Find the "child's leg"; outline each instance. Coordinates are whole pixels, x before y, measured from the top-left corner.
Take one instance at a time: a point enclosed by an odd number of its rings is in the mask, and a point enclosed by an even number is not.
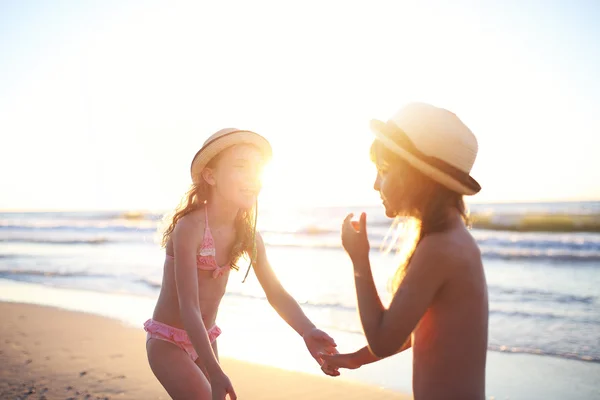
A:
[[[146,344],[149,364],[154,374],[169,394],[175,400],[212,400],[211,387],[206,377],[186,352],[174,344],[158,339],[149,339]]]

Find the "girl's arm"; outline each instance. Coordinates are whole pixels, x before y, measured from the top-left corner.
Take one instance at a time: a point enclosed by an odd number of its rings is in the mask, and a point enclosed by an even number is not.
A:
[[[388,309],[383,307],[377,293],[372,275],[368,256],[353,260],[355,275],[355,281],[360,318],[370,351],[379,358],[384,358],[397,353],[403,346],[418,323],[429,307],[438,291],[443,285],[454,266],[456,257],[452,255],[452,250],[443,239],[436,235],[431,235],[422,240],[417,247],[406,275],[397,290]]]
[[[216,360],[219,361],[219,356],[218,351],[217,340],[214,340],[211,345],[212,348],[215,356]]]
[[[257,278],[263,289],[270,304],[276,311],[301,337],[317,327],[308,319],[297,302],[283,287],[276,276],[268,261],[264,244],[261,236],[257,231],[256,235],[257,257],[254,267]]]
[[[383,359],[373,354],[367,345],[359,350],[351,354],[353,358],[357,361],[358,366],[360,366],[378,361]],[[395,354],[397,354],[409,349],[412,345],[412,341],[410,336],[406,341],[401,347]],[[337,355],[332,355],[331,357],[335,358]]]
[[[272,269],[267,259],[264,243],[261,236],[257,233],[256,241],[257,251],[257,260],[255,263],[255,272],[258,279],[265,292],[268,300],[271,305],[276,311],[303,339],[310,354],[322,367],[323,372],[328,375],[335,376],[339,375],[338,370],[329,370],[323,369],[323,360],[321,355],[334,353],[336,345],[334,340],[324,332],[316,328],[314,324],[308,319],[295,299],[283,288]]]
[[[322,355],[322,359],[326,362],[325,367],[329,369],[338,369],[343,368],[352,369],[356,369],[364,365],[372,363],[383,359],[375,355],[370,351],[368,345],[354,352],[342,354],[342,353],[327,355]],[[411,338],[409,337],[405,344],[401,347],[397,353],[404,351],[411,348]]]
[[[175,261],[175,277],[181,317],[185,329],[195,349],[210,375],[215,376],[223,373],[212,347],[202,317],[199,302],[198,288],[197,284],[198,280],[196,262],[196,245],[202,241],[203,230],[199,229],[192,216],[185,216],[177,223],[172,236]]]

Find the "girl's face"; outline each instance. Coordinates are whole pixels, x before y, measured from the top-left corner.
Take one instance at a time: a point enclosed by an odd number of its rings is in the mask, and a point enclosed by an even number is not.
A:
[[[385,208],[385,212],[387,217],[392,218],[396,216],[396,207],[392,204],[392,200],[394,196],[391,189],[391,184],[389,167],[380,164],[376,166],[377,168],[377,173],[374,184],[373,188],[379,193],[383,204]],[[399,185],[392,185],[396,187]]]
[[[401,160],[394,160],[394,165],[389,164],[386,160],[389,156],[381,144],[374,143],[371,150],[371,155],[377,169],[377,174],[375,179],[373,188],[379,193],[383,203],[387,217],[393,218],[399,215],[406,215],[410,213],[412,209],[410,202],[409,181],[407,174],[409,173],[406,163]]]
[[[264,165],[263,157],[259,149],[254,146],[245,144],[232,146],[220,153],[214,168],[206,168],[204,172],[204,177],[208,184],[212,186],[217,197],[217,201],[224,201],[237,208],[241,208],[248,209],[254,206],[258,195],[261,189],[261,183],[260,179]]]

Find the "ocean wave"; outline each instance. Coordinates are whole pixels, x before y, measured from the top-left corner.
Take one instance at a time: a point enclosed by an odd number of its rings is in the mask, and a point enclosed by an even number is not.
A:
[[[17,276],[26,277],[35,277],[58,278],[116,278],[116,275],[107,274],[91,273],[84,271],[61,271],[43,270],[21,269],[2,269],[0,272],[0,277],[19,277]]]
[[[596,319],[592,319],[584,316],[569,315],[565,315],[548,312],[535,312],[519,311],[515,310],[511,311],[505,310],[490,310],[489,312],[490,316],[499,315],[511,317],[515,317],[527,319],[548,320],[563,320],[580,324],[600,325],[600,320]]]
[[[0,259],[5,260],[19,258],[23,257],[27,257],[27,255],[15,254],[0,254]]]
[[[508,248],[517,246],[521,248],[536,249],[576,250],[577,251],[600,251],[600,235],[588,235],[584,236],[570,235],[555,235],[549,234],[545,235],[515,234],[510,235],[492,234],[481,234],[481,232],[474,232],[474,236],[480,246],[485,246],[497,248]]]
[[[580,296],[530,288],[510,288],[491,285],[487,287],[491,294],[495,296],[511,296],[512,300],[515,296],[518,302],[540,301],[541,300],[558,303],[571,303],[594,304],[598,298],[597,296]]]
[[[135,282],[136,282],[146,286],[151,289],[160,289],[162,286],[162,284],[163,283],[152,280],[145,278],[140,278],[135,280]]]
[[[495,345],[491,344],[488,346],[488,350],[499,352],[507,353],[522,354],[527,354],[547,356],[552,356],[562,358],[584,361],[598,363],[600,363],[600,357],[591,355],[583,355],[575,353],[550,351],[544,350],[536,348],[516,347],[507,345]]]
[[[145,220],[156,221],[162,219],[164,214],[160,213],[156,213],[140,211],[127,211],[117,215],[114,219],[137,220]]]
[[[121,276],[79,270],[75,271],[50,271],[5,269],[0,271],[0,278],[37,282],[43,284],[54,285],[53,281],[63,278],[71,278],[64,284],[70,287],[87,290],[96,290],[100,292],[108,292],[115,286],[109,283],[113,280],[129,280],[135,285],[129,286],[119,286],[129,288],[133,294],[146,295],[150,293],[157,293],[161,285],[159,281],[133,275]],[[510,340],[503,339],[499,341],[491,342],[487,348],[491,351],[519,354],[528,354],[548,356],[592,362],[600,362],[600,357],[596,350],[582,350],[564,351],[548,342],[526,345],[515,343],[511,345]],[[326,329],[335,329],[346,332],[359,335],[363,334],[360,324],[357,318],[357,310],[355,304],[347,304],[340,302],[321,302],[309,301],[299,301],[303,308],[313,308],[330,310],[322,314],[330,316],[333,311],[338,315],[334,318],[327,318],[319,322]],[[536,320],[541,319],[551,324],[559,324],[563,326],[568,326],[574,323],[580,326],[588,326],[591,332],[595,331],[600,322],[583,316],[561,315],[550,312],[538,312],[515,310],[508,310],[490,309],[490,317],[498,315],[518,320],[522,319],[529,320],[529,324],[537,324]],[[579,296],[534,289],[520,288],[506,288],[491,286],[489,292],[509,295],[526,296],[536,296],[541,301],[575,302],[590,305],[597,299],[592,296]],[[225,296],[229,298],[239,298],[245,305],[249,301],[266,301],[264,294],[251,294],[235,292],[228,292]],[[110,284],[94,285],[90,286],[90,279],[104,280]],[[86,283],[78,282],[76,278],[84,278]],[[135,286],[140,284],[146,288]]]
[[[87,238],[36,238],[28,237],[30,238],[20,237],[11,237],[7,238],[0,238],[0,243],[26,243],[37,244],[60,245],[103,245],[108,243],[115,242],[115,241],[105,237]]]
[[[490,285],[488,288],[494,302],[503,302],[502,296],[510,296],[509,300],[513,302],[576,303],[587,305],[594,305],[598,298],[594,296],[581,296],[527,288],[507,288]],[[161,281],[135,275],[123,276],[114,274],[94,273],[82,270],[67,271],[59,270],[41,270],[8,268],[0,271],[0,277],[44,277],[49,279],[58,278],[96,278],[122,280],[129,280],[133,283],[142,285],[153,290],[161,289]],[[551,320],[556,319],[566,319],[573,320],[579,317],[571,315],[563,315],[550,312],[541,312],[514,310],[510,311],[499,309],[490,309],[490,315],[501,315],[513,317]],[[304,306],[355,313],[357,309],[354,302],[350,303],[306,300],[298,303]],[[252,300],[266,300],[265,294],[251,294],[229,291],[225,296]],[[594,324],[600,324],[600,320],[581,318],[578,322]]]
[[[309,307],[329,309],[333,309],[338,311],[351,312],[356,312],[357,310],[356,306],[349,305],[338,302],[318,302],[307,300],[302,301],[298,301],[298,304]],[[266,300],[266,297],[263,295],[254,295],[245,293],[233,292],[227,292],[226,295],[228,297],[235,297],[244,299],[255,300]]]
[[[478,229],[529,232],[600,232],[600,214],[589,214],[581,215],[549,213],[517,214],[495,214],[472,214],[470,217],[473,228]]]
[[[513,249],[505,249],[481,248],[482,256],[485,259],[495,259],[510,260],[514,261],[519,260],[542,261],[559,262],[568,262],[587,263],[591,265],[595,265],[595,263],[600,262],[600,252],[562,252],[551,249],[541,250],[521,249],[517,248]]]
[[[153,212],[137,210],[131,210],[127,211],[36,211],[14,212],[0,212],[0,217],[9,217],[12,219],[26,220],[31,219],[40,220],[63,219],[84,221],[87,220],[138,220],[158,220],[162,218],[165,213],[159,212]]]
[[[84,233],[97,232],[113,232],[117,233],[124,232],[144,232],[149,233],[157,231],[156,227],[152,226],[125,225],[119,224],[114,225],[106,224],[90,224],[80,225],[64,223],[65,224],[58,224],[54,221],[49,221],[39,222],[40,221],[27,224],[21,223],[16,224],[12,223],[0,222],[0,231],[19,232],[27,231],[42,232],[80,232]]]
[[[571,204],[548,204],[511,206],[503,205],[474,206],[470,215],[473,229],[516,232],[593,232],[600,233],[600,202]],[[9,227],[16,229],[39,228],[47,226],[53,229],[72,229],[69,227],[80,227],[101,228],[106,225],[115,228],[119,226],[155,229],[165,213],[139,210],[88,212],[0,212],[0,228]],[[339,234],[339,228],[344,216],[355,208],[343,207],[318,207],[309,209],[298,210],[292,209],[279,213],[261,209],[260,225],[264,225],[265,230],[277,233],[301,233],[307,235],[327,235],[333,233]],[[363,209],[369,214],[368,227],[386,231],[395,221],[384,215],[381,207],[367,207]],[[282,218],[290,221],[290,226],[283,228],[279,225]]]
[[[495,247],[480,245],[481,252],[484,259],[520,260],[538,261],[586,263],[590,265],[596,265],[600,260],[600,249],[588,250],[579,250],[577,245],[574,249],[536,248],[521,248],[519,242],[514,242],[512,248],[507,245]],[[0,243],[36,244],[41,245],[87,245],[94,246],[124,243],[139,243],[156,244],[153,235],[141,234],[122,236],[109,235],[89,237],[91,235],[81,235],[80,237],[66,236],[47,237],[38,235],[0,236]],[[326,241],[320,241],[303,238],[291,238],[271,237],[264,235],[266,245],[270,247],[285,248],[307,248],[338,251],[342,249],[341,244],[337,238]],[[371,245],[372,252],[388,252],[384,245],[383,241],[372,240]]]
[[[520,248],[518,243],[514,243],[512,248],[496,248],[485,246],[481,246],[482,258],[487,259],[522,260],[543,261],[580,262],[600,262],[600,249],[587,251],[569,250],[526,248]],[[329,250],[337,250],[342,249],[341,243],[337,241],[321,242],[306,240],[291,240],[285,241],[280,239],[265,237],[265,242],[268,246],[277,247],[302,248],[311,248]],[[371,251],[387,253],[383,240],[379,242],[374,240],[371,243]]]

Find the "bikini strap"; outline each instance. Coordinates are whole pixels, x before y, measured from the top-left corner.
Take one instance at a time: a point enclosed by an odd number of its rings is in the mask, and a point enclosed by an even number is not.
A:
[[[205,210],[205,226],[202,244],[202,246],[203,248],[207,240],[209,240],[209,238],[212,238],[212,235],[210,231],[208,219],[208,210],[207,212],[208,207],[206,203],[205,204],[204,208]]]

